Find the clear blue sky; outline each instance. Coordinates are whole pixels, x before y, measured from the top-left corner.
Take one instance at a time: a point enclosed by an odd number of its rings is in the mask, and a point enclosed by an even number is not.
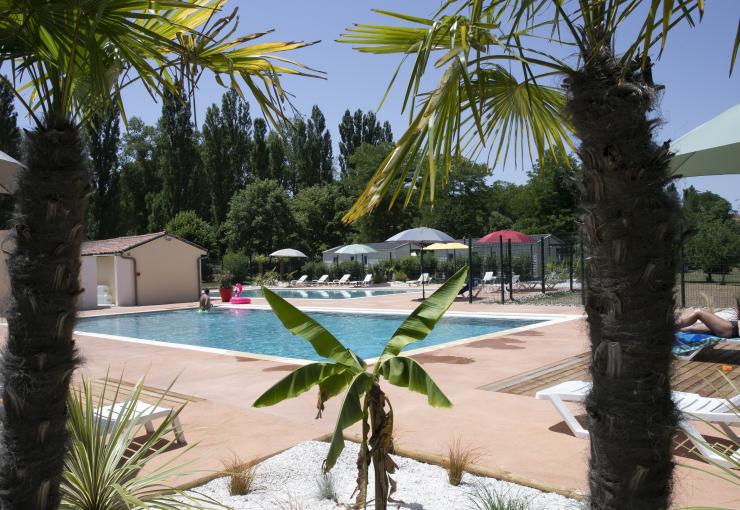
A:
[[[240,34],[275,28],[272,40],[322,40],[318,45],[295,52],[295,59],[327,72],[327,80],[287,78],[284,85],[295,97],[294,103],[302,113],[309,113],[312,104],[318,104],[326,116],[336,147],[339,136],[337,126],[345,109],[373,109],[377,107],[399,57],[359,54],[348,46],[334,42],[339,33],[355,22],[383,23],[385,18],[369,11],[372,7],[429,16],[438,4],[437,0],[373,0],[368,2],[352,0],[230,0],[228,7],[238,6],[241,19]],[[740,102],[740,61],[732,78],[728,78],[731,45],[740,17],[740,0],[716,0],[708,3],[704,21],[695,28],[682,27],[671,32],[668,49],[654,68],[654,81],[667,85],[661,106],[664,123],[660,131],[661,139],[676,138],[728,108]],[[735,209],[740,209],[740,176],[718,176],[686,179],[681,183],[717,193],[731,201]],[[142,90],[132,91],[128,98],[129,115],[138,115],[150,123],[155,123],[160,110]],[[401,91],[391,95],[378,114],[379,118],[389,120],[396,136],[402,134],[407,118],[400,115]],[[223,89],[210,80],[203,80],[197,98],[198,123],[203,121],[205,108],[213,102],[219,102]],[[515,182],[524,182],[526,168],[511,167],[494,169],[494,177]]]

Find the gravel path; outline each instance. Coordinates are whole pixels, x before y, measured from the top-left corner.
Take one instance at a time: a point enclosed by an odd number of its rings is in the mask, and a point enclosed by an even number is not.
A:
[[[328,443],[311,441],[302,443],[262,463],[257,467],[254,491],[246,496],[228,496],[227,478],[217,479],[197,489],[201,494],[206,495],[236,510],[331,510],[346,508],[326,499],[320,499],[321,466],[328,449]],[[510,498],[520,498],[529,503],[521,510],[575,510],[583,507],[575,500],[502,481],[465,474],[462,485],[456,487],[449,485],[445,470],[438,466],[422,463],[408,458],[395,456],[399,470],[394,475],[398,488],[393,498],[400,501],[388,506],[393,509],[426,510],[490,510],[485,506],[476,506],[470,499],[472,493],[486,489],[495,491]],[[347,441],[345,449],[331,473],[331,478],[340,502],[347,503],[353,501],[351,494],[355,487],[357,444]],[[372,467],[370,471],[369,497],[372,497]]]

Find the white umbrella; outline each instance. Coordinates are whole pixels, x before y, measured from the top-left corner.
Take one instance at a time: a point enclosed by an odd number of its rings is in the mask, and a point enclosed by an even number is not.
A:
[[[351,245],[346,245],[336,250],[334,253],[339,254],[346,254],[353,255],[369,253],[374,253],[377,251],[371,247],[363,244],[349,244]]]
[[[307,258],[307,255],[298,250],[294,249],[282,249],[274,252],[269,255],[273,257],[294,258]]]
[[[5,194],[14,194],[18,186],[17,181],[19,171],[25,167],[19,162],[0,150],[0,193]]]
[[[371,247],[363,244],[349,244],[351,245],[346,245],[340,248],[334,252],[335,254],[358,255],[363,255],[369,253],[375,253],[378,251]],[[362,261],[364,269],[365,263],[364,257]]]
[[[418,243],[423,247],[420,253],[420,261],[422,284],[423,299],[425,299],[425,282],[423,276],[424,271],[423,260],[424,246],[429,244],[441,242],[452,242],[456,241],[452,237],[445,233],[436,229],[425,227],[418,227],[403,231],[387,239],[387,241],[406,241]]]
[[[672,171],[685,177],[696,176],[730,174],[740,174],[740,103],[692,130],[671,143],[670,148],[675,154],[670,163]]]
[[[452,242],[456,241],[452,237],[445,233],[436,229],[425,227],[418,227],[403,231],[387,239],[387,241],[411,241],[426,244],[440,242]]]

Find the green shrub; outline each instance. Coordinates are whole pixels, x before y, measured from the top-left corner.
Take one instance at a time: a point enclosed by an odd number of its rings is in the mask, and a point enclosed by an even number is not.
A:
[[[520,275],[520,279],[523,281],[533,280],[533,270],[532,259],[528,256],[520,256],[522,257],[513,258],[512,265],[512,273]]]
[[[472,492],[468,495],[469,505],[468,510],[528,510],[530,507],[529,501],[523,497],[511,496],[506,492],[502,492],[486,485],[481,484],[475,487]]]
[[[400,281],[404,282],[408,280],[409,278],[407,274],[405,272],[401,271],[396,271],[393,273],[393,277],[392,277],[394,281]]]
[[[387,260],[381,260],[376,263],[370,268],[373,275],[374,283],[383,283],[392,279],[395,266],[395,261]]]
[[[277,271],[267,271],[255,276],[252,280],[252,284],[258,286],[273,286],[277,284],[280,277]]]
[[[240,282],[247,281],[250,264],[249,263],[249,258],[243,253],[239,252],[227,251],[223,258],[222,266],[224,271],[230,273],[235,281]]]
[[[339,277],[345,274],[351,274],[350,280],[362,280],[365,275],[365,269],[362,263],[356,260],[354,261],[344,261],[340,262],[339,267]]]
[[[300,270],[300,275],[304,274],[308,275],[308,279],[312,280],[317,279],[324,274],[329,274],[331,271],[330,266],[321,261],[311,261],[304,263]]]
[[[165,227],[166,232],[196,244],[208,250],[210,256],[217,257],[216,228],[201,218],[193,211],[181,211],[168,222]]]
[[[401,258],[396,261],[396,269],[399,271],[404,273],[410,278],[417,279],[420,275],[420,261],[419,257],[414,257],[410,256]]]

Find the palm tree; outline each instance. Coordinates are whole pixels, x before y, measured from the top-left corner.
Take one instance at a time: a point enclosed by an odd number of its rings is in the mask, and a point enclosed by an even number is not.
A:
[[[665,42],[670,29],[704,11],[702,0],[574,0],[447,0],[431,19],[378,11],[403,22],[403,26],[356,25],[339,39],[361,51],[381,54],[399,53],[415,59],[403,105],[410,110],[410,125],[345,218],[351,222],[375,208],[384,194],[391,193],[394,200],[404,191],[406,204],[415,193],[434,202],[435,179],[446,179],[454,159],[463,153],[476,158],[484,149],[504,161],[510,149],[521,155],[531,148],[541,158],[547,150],[565,159],[571,133],[580,141],[576,150],[584,169],[579,187],[586,260],[586,310],[591,340],[593,388],[586,403],[591,441],[589,480],[592,509],[665,509],[670,503],[673,467],[671,444],[677,418],[670,391],[671,349],[673,342],[674,284],[679,246],[684,235],[678,199],[670,183],[668,146],[655,143],[654,129],[659,120],[652,116],[661,87],[652,82],[650,51]],[[418,91],[433,52],[442,53],[434,67],[445,69],[437,87],[423,94]],[[628,20],[643,15],[632,43],[618,55],[613,42]],[[550,52],[553,46],[565,46],[565,53],[578,55],[573,66]],[[563,88],[549,87],[542,82],[552,76],[564,77]],[[740,27],[734,43],[733,64],[740,41]],[[517,68],[518,76],[502,65],[507,63]]]
[[[140,83],[154,96],[192,92],[204,68],[216,72],[217,80],[239,91],[245,84],[270,120],[281,119],[284,96],[278,75],[308,73],[300,66],[275,54],[307,45],[300,42],[249,43],[264,33],[232,38],[239,22],[235,11],[223,17],[224,0],[127,0],[0,0],[0,63],[12,72],[16,98],[25,108],[35,127],[28,134],[25,149],[26,171],[20,176],[15,217],[16,249],[9,262],[13,304],[8,314],[8,338],[2,359],[4,413],[0,435],[0,507],[8,509],[53,509],[59,505],[59,485],[68,438],[66,404],[70,381],[80,359],[72,337],[79,288],[80,245],[84,235],[85,205],[91,189],[81,129],[91,117],[115,100],[125,117],[121,92],[130,85]]]
[[[374,470],[374,509],[385,510],[396,485],[390,475],[395,472],[396,464],[390,456],[393,452],[393,407],[380,385],[381,378],[392,384],[425,395],[429,404],[434,407],[449,408],[452,404],[424,369],[412,358],[400,356],[402,349],[414,342],[422,341],[432,330],[454,301],[466,279],[468,267],[463,267],[408,316],[388,341],[372,370],[368,371],[366,362],[345,346],[317,322],[265,287],[261,291],[279,319],[293,334],[303,336],[320,356],[327,358],[329,362],[317,362],[302,366],[275,384],[255,401],[254,407],[267,407],[302,394],[318,385],[317,419],[321,417],[325,402],[346,390],[324,466],[325,473],[332,469],[344,447],[343,430],[361,421],[362,432],[357,462],[358,469],[355,508],[365,508],[367,503],[368,467],[372,463]]]

